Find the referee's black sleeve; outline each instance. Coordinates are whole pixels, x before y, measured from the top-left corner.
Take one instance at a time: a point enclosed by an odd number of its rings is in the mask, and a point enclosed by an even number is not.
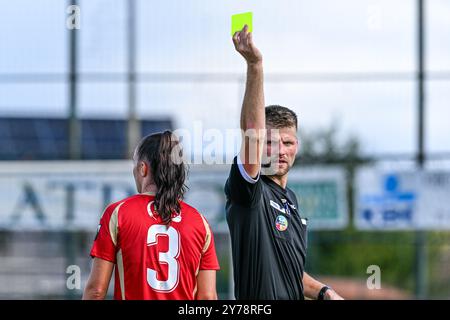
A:
[[[233,159],[233,163],[230,170],[229,176],[226,182],[225,187],[225,192],[229,201],[237,203],[244,206],[251,207],[258,203],[262,195],[262,186],[260,180],[260,172],[256,178],[250,177],[244,168],[242,164],[238,155]]]

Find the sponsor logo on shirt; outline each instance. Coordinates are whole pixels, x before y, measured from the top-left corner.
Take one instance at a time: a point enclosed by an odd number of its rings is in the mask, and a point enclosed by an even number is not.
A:
[[[279,204],[271,200],[270,201],[270,205],[277,210],[285,214],[286,214],[286,212],[285,208],[284,208]]]
[[[280,216],[277,216],[275,224],[277,229],[277,230],[281,231],[285,231],[288,227],[288,221],[286,217],[282,215],[278,215]]]

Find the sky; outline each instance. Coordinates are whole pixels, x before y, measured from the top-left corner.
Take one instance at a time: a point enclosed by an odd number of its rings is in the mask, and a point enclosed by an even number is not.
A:
[[[305,132],[327,127],[334,122],[338,122],[343,139],[352,134],[361,140],[364,153],[413,153],[416,149],[416,84],[414,80],[416,60],[415,49],[416,15],[415,0],[275,0],[169,0],[161,1],[139,0],[137,4],[137,71],[141,73],[208,73],[231,74],[242,80],[231,82],[141,82],[138,86],[138,113],[143,118],[172,118],[176,128],[192,130],[195,125],[224,132],[239,125],[239,112],[244,90],[245,62],[233,48],[230,35],[231,14],[252,11],[254,16],[254,40],[264,57],[266,104],[280,104],[292,108],[299,116],[300,125]],[[67,114],[67,83],[10,83],[2,78],[1,74],[30,73],[64,74],[67,70],[67,0],[0,0],[0,114],[22,116],[63,116]],[[427,83],[426,147],[429,152],[450,152],[450,79],[435,80],[442,73],[450,71],[450,0],[427,0],[426,66],[431,78]],[[79,49],[81,73],[103,72],[112,73],[126,72],[126,6],[124,0],[80,0],[81,22]],[[124,82],[94,83],[85,81],[80,84],[80,117],[123,118],[127,112],[127,88]],[[399,73],[402,80],[382,79],[367,82],[359,79],[351,81],[288,81],[288,76],[294,74],[313,76],[329,73],[338,75],[352,73]],[[275,77],[283,81],[271,81]]]

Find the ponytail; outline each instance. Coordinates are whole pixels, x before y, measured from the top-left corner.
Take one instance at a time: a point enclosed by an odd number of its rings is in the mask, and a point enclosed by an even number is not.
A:
[[[180,202],[183,198],[186,190],[185,182],[186,174],[186,168],[183,162],[181,161],[182,153],[178,140],[175,139],[169,130],[164,132],[151,135],[143,139],[138,149],[138,153],[139,159],[145,159],[149,162],[154,182],[157,188],[155,199],[155,209],[165,224],[169,224],[174,213],[179,215],[180,211]]]

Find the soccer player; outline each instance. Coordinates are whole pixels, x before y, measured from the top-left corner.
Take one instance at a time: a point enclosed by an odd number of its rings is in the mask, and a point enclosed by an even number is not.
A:
[[[225,187],[227,221],[231,235],[235,288],[235,298],[240,299],[304,299],[305,296],[312,299],[342,299],[334,290],[309,276],[304,270],[307,245],[306,237],[307,220],[302,217],[295,194],[287,187],[288,173],[294,162],[298,148],[297,129],[297,118],[294,112],[287,108],[280,106],[264,107],[262,55],[253,43],[252,36],[246,25],[243,30],[234,34],[233,41],[236,49],[247,61],[247,81],[240,121],[241,128],[244,133],[240,152],[234,159]],[[268,166],[266,175],[260,174]]]
[[[216,288],[216,272],[219,268],[215,248],[213,235],[206,219],[195,209],[182,201],[185,190],[186,169],[181,160],[181,151],[179,143],[170,132],[166,131],[143,138],[135,150],[133,172],[138,194],[117,202],[108,206],[100,220],[97,234],[90,254],[93,258],[92,270],[84,292],[83,299],[103,299],[106,295],[114,266],[115,274],[114,299],[181,299],[185,300],[198,299],[217,299]]]

